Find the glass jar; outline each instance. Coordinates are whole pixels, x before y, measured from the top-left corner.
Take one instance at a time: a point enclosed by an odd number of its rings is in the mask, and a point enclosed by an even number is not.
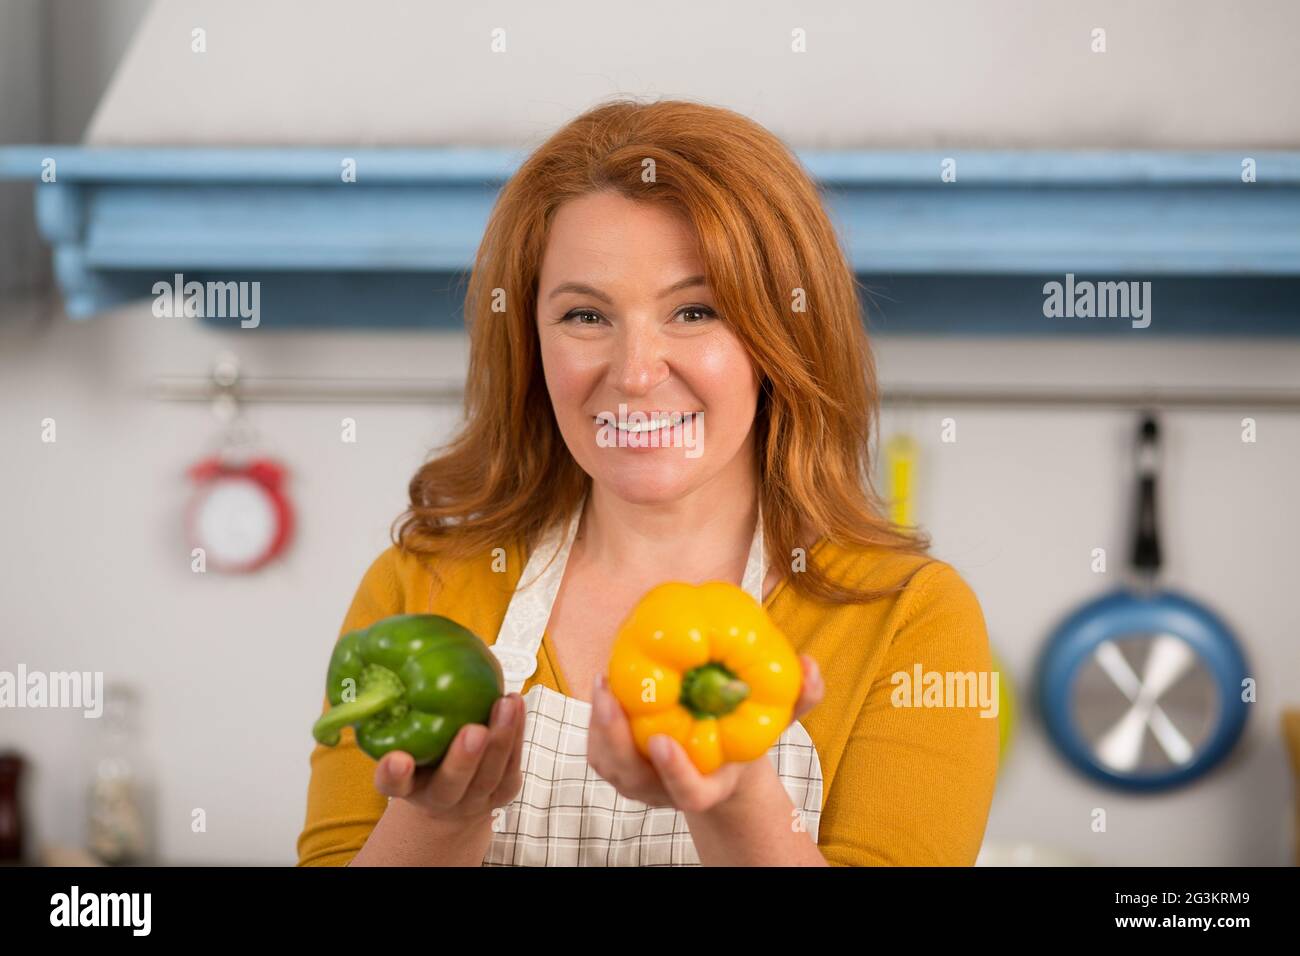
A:
[[[110,684],[105,690],[104,712],[100,718],[99,739],[89,791],[88,847],[97,858],[109,865],[129,865],[143,862],[149,852],[139,757],[139,701],[135,689],[125,684]]]

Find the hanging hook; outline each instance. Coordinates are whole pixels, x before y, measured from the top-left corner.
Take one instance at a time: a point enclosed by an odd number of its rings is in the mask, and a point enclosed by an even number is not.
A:
[[[237,359],[229,353],[221,353],[214,363],[211,375],[213,390],[213,414],[226,427],[240,415],[238,399],[235,390],[239,377],[239,368]]]
[[[1138,493],[1135,505],[1131,562],[1137,589],[1146,594],[1154,594],[1162,562],[1161,537],[1159,531],[1157,496],[1157,486],[1160,475],[1161,443],[1161,432],[1157,410],[1149,405],[1140,409],[1135,451],[1136,476],[1138,480]]]
[[[218,454],[224,460],[247,458],[249,447],[254,444],[256,433],[244,414],[238,393],[241,371],[237,357],[230,353],[222,353],[217,356],[212,369],[211,380],[213,389],[212,410],[222,429]]]

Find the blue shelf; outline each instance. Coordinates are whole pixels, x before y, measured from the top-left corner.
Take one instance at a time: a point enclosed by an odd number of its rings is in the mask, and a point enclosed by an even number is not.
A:
[[[1143,152],[804,152],[798,154],[822,189],[855,271],[879,296],[866,321],[883,331],[928,334],[1300,334],[1300,153],[1256,152],[1258,183],[1241,182],[1242,154]],[[460,291],[497,193],[525,154],[499,149],[215,149],[19,146],[0,149],[0,177],[34,182],[37,222],[53,249],[54,269],[69,315],[85,318],[124,301],[153,298],[152,284],[182,272],[186,280],[262,281],[262,326],[449,327],[460,322]],[[1079,279],[1152,281],[1153,322],[1139,331],[1120,319],[1045,319],[1042,285],[1070,273]],[[946,154],[957,159],[957,182],[943,183],[938,175]],[[356,160],[357,182],[342,182],[343,159]],[[57,182],[40,181],[45,159],[56,162]],[[231,319],[204,320],[237,327]]]

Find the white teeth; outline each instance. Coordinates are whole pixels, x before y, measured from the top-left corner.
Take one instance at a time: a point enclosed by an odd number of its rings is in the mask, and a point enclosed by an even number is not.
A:
[[[605,413],[595,417],[598,423],[604,425],[611,425],[620,431],[630,433],[638,433],[657,430],[667,427],[674,427],[682,424],[687,418],[697,413],[684,413],[659,414],[652,416],[647,416],[644,420],[630,421],[619,421],[612,415]]]

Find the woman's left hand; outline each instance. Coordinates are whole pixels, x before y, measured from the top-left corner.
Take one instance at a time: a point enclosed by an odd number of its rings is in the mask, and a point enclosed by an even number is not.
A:
[[[595,771],[625,797],[653,806],[672,806],[684,813],[701,813],[709,810],[731,797],[748,773],[762,771],[762,763],[774,770],[767,756],[743,763],[726,763],[708,776],[699,772],[679,743],[665,734],[655,734],[648,742],[652,757],[648,762],[636,748],[627,715],[608,687],[607,677],[603,673],[597,677],[593,691],[593,709],[588,744],[588,762]],[[799,655],[803,673],[800,695],[795,705],[792,721],[799,719],[819,703],[824,695],[824,685],[815,660],[810,655]]]

